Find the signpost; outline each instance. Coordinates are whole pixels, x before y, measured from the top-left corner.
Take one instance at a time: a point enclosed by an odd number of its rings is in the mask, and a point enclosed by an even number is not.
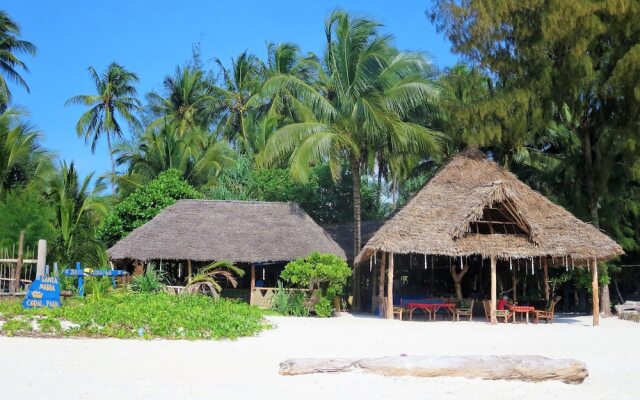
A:
[[[52,308],[60,306],[60,286],[57,277],[49,277],[43,276],[37,278],[30,284],[25,298],[22,303],[22,306],[27,309],[46,307]]]
[[[90,268],[85,268],[84,271],[81,267],[81,263],[77,261],[76,265],[76,269],[67,269],[62,272],[66,276],[78,276],[78,295],[83,298],[84,294],[84,276],[92,276],[96,277],[107,276],[111,276],[113,286],[115,289],[116,285],[115,276],[123,276],[129,274],[125,271],[121,270],[94,270]]]

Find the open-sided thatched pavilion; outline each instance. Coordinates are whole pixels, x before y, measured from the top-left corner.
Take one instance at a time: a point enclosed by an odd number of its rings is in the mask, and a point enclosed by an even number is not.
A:
[[[108,250],[110,260],[125,262],[173,261],[187,263],[187,276],[191,276],[192,262],[200,264],[223,260],[245,265],[250,269],[250,302],[256,288],[256,265],[266,266],[281,265],[296,258],[303,257],[314,251],[331,253],[346,259],[345,253],[319,225],[295,203],[273,202],[194,200],[182,200],[164,210],[147,223],[136,229]]]
[[[386,309],[386,318],[392,318],[393,296],[393,254],[423,254],[426,262],[428,255],[446,256],[458,259],[476,255],[491,259],[491,319],[495,324],[496,296],[496,271],[498,260],[508,265],[514,260],[524,259],[545,272],[545,284],[548,288],[547,260],[562,259],[563,263],[592,269],[594,326],[598,324],[599,307],[598,292],[597,262],[622,254],[623,250],[617,243],[593,226],[580,220],[563,208],[553,203],[490,160],[477,150],[469,150],[456,156],[402,209],[383,225],[367,243],[355,260],[357,264],[372,257],[381,257],[379,300],[382,309]],[[388,258],[387,296],[384,300],[384,275]]]

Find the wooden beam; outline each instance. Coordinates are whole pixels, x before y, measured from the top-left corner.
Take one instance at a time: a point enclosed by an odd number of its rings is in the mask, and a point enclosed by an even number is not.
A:
[[[191,260],[187,260],[187,282],[190,283],[191,283],[192,273],[192,264]]]
[[[517,302],[517,284],[516,269],[518,268],[513,268],[512,273],[512,299],[514,303]]]
[[[593,313],[593,326],[599,326],[599,315],[600,311],[599,302],[599,287],[598,276],[597,263],[595,259],[592,260],[594,261],[590,261],[592,273],[592,291]]]
[[[550,297],[550,290],[549,279],[548,270],[547,259],[546,257],[542,257],[541,261],[542,261],[543,268],[544,292],[544,297],[548,304]]]
[[[387,297],[386,318],[389,319],[393,319],[393,290],[394,268],[394,254],[390,252],[389,254],[389,260],[387,276]]]
[[[496,278],[497,261],[496,256],[491,256],[491,312],[490,314],[491,324],[497,324],[496,312],[497,300],[497,276]]]

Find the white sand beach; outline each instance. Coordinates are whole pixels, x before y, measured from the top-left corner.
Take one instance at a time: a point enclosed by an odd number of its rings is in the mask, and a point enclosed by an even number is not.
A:
[[[640,357],[639,324],[611,318],[602,320],[599,328],[590,327],[591,317],[560,316],[553,325],[503,324],[492,326],[484,322],[404,322],[346,315],[331,319],[299,318],[269,318],[277,327],[256,337],[230,341],[177,341],[155,340],[0,338],[0,384],[3,399],[34,398],[61,399],[226,399],[474,399],[638,399],[640,395]],[[368,357],[403,354],[430,355],[494,355],[507,354],[540,355],[555,358],[575,358],[587,363],[590,375],[583,384],[570,385],[559,382],[534,383],[455,378],[386,377],[360,372],[298,376],[278,376],[278,363],[290,357]]]

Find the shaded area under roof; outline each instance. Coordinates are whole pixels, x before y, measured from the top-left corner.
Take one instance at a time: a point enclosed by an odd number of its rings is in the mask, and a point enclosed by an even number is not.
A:
[[[314,251],[332,253],[346,260],[346,255],[340,246],[295,203],[199,200],[181,200],[161,212],[151,220],[135,230],[108,250],[110,260],[188,260],[208,262],[222,260],[250,263],[288,261],[305,256]]]
[[[557,257],[570,257],[575,260],[608,259],[624,253],[616,242],[593,226],[580,220],[560,206],[555,204],[522,182],[513,174],[502,169],[495,163],[486,159],[477,149],[458,154],[442,168],[437,175],[400,210],[381,227],[366,244],[355,261],[360,262],[370,257],[374,251],[460,256],[478,254],[486,257],[495,256],[501,258],[523,258],[544,256]],[[503,207],[526,234],[514,234],[499,233],[481,234],[473,231],[474,223],[481,221],[487,209]]]

